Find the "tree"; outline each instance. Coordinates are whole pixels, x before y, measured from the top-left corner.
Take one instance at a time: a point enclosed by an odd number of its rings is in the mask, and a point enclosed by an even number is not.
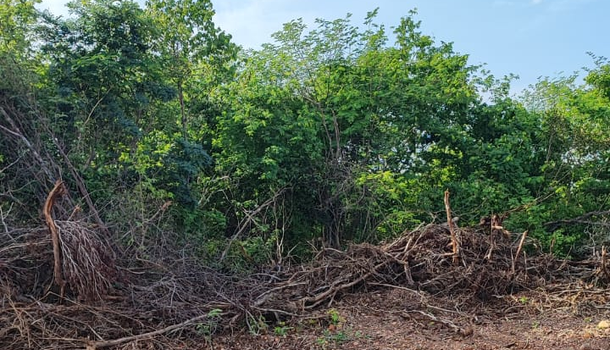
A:
[[[37,216],[37,211],[58,175],[57,170],[49,163],[44,144],[47,138],[38,131],[42,123],[39,108],[35,99],[37,87],[41,82],[38,73],[42,65],[35,57],[35,29],[39,15],[35,7],[38,1],[21,1],[3,0],[0,4],[0,184],[0,211],[14,213],[8,220],[20,222],[26,222]]]
[[[163,61],[163,67],[168,77],[177,91],[180,110],[180,122],[183,138],[188,141],[189,123],[189,97],[194,94],[195,86],[200,89],[204,80],[210,85],[218,84],[218,79],[222,74],[222,70],[231,72],[231,62],[234,58],[236,53],[236,46],[230,42],[231,37],[215,26],[212,20],[214,13],[211,1],[175,0],[148,0],[146,6],[149,13],[154,22],[159,35],[155,43],[155,49],[161,54]]]
[[[420,33],[418,24],[411,16],[404,18],[396,30],[397,44],[388,48],[385,28],[374,23],[375,11],[366,18],[367,29],[362,31],[351,24],[349,18],[332,21],[317,20],[318,28],[308,32],[301,21],[293,21],[285,25],[283,31],[273,34],[276,42],[250,54],[245,67],[234,84],[229,85],[227,93],[232,93],[233,109],[219,120],[219,129],[215,143],[221,151],[216,157],[219,170],[239,177],[240,188],[236,200],[260,203],[282,188],[288,188],[292,220],[305,224],[292,237],[309,237],[317,231],[329,245],[338,246],[343,238],[369,237],[393,219],[407,226],[435,205],[418,206],[419,200],[440,185],[431,173],[449,170],[452,176],[461,156],[460,151],[469,145],[460,141],[469,131],[468,120],[480,104],[470,75],[477,69],[467,65],[467,57],[454,53],[450,44],[435,45],[431,38]]]
[[[48,104],[55,109],[57,132],[68,136],[63,138],[67,152],[82,158],[77,163],[85,168],[96,165],[102,167],[117,162],[122,153],[130,151],[154,116],[149,113],[154,99],[169,101],[176,94],[164,84],[160,74],[160,67],[151,50],[151,41],[154,35],[152,23],[135,2],[128,1],[116,2],[105,0],[71,2],[68,6],[75,17],[63,19],[47,15],[41,34],[45,41],[42,51],[50,63],[47,75],[49,82],[49,95],[54,97]]]
[[[596,249],[597,245],[607,242],[608,232],[606,223],[610,190],[608,161],[610,156],[610,146],[608,117],[610,113],[610,102],[607,90],[609,71],[607,61],[594,56],[596,68],[589,70],[583,85],[577,85],[575,76],[541,80],[525,98],[526,106],[540,118],[540,153],[545,159],[540,169],[545,181],[541,186],[548,199],[537,207],[531,207],[529,220],[536,223],[536,234],[542,241],[551,246],[559,253],[583,254],[589,249]]]
[[[226,35],[215,27],[211,19],[213,12],[209,2],[150,2],[145,10],[132,1],[116,2],[107,0],[81,1],[69,4],[73,17],[66,19],[54,18],[48,14],[41,32],[44,39],[43,52],[50,63],[48,73],[49,107],[54,109],[56,131],[66,136],[59,139],[68,154],[95,186],[105,187],[110,183],[118,184],[122,187],[133,188],[137,179],[147,184],[146,188],[161,197],[169,197],[189,206],[198,201],[190,183],[211,163],[197,125],[176,122],[177,118],[186,121],[187,96],[197,90],[209,91],[220,83],[222,75],[229,76],[233,46]],[[192,141],[187,132],[200,137]],[[104,191],[107,199],[111,198],[111,193]],[[203,101],[193,105],[199,108]]]
[[[36,23],[38,16],[35,6],[41,0],[3,0],[0,3],[0,36],[0,52],[3,53],[11,52],[25,54],[29,53],[32,30],[33,25]]]

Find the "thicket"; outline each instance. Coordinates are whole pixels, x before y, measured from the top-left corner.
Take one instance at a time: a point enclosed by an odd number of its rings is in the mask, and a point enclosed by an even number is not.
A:
[[[349,17],[332,21],[320,20],[309,30],[300,19],[290,22],[259,50],[243,50],[232,43],[230,35],[215,26],[211,1],[151,0],[142,7],[131,1],[90,0],[70,2],[71,17],[63,18],[36,11],[33,0],[10,0],[0,3],[0,218],[4,235],[43,224],[41,209],[57,180],[63,180],[68,194],[53,215],[64,220],[77,216],[105,235],[108,246],[133,261],[191,256],[212,267],[240,270],[308,258],[314,246],[342,247],[349,242],[378,242],[392,239],[424,222],[444,221],[443,193],[450,190],[453,210],[463,226],[478,224],[481,218],[499,215],[507,229],[517,232],[528,230],[541,249],[563,255],[582,256],[597,252],[609,240],[610,148],[610,63],[596,55],[583,83],[576,76],[543,79],[519,98],[510,97],[511,76],[499,80],[480,67],[469,64],[467,55],[455,52],[451,44],[437,41],[421,32],[414,12],[402,18],[396,29],[375,23],[376,11],[371,12],[359,27]]]

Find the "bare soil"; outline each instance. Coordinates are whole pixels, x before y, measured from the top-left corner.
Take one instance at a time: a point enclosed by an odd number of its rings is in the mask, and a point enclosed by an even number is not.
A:
[[[419,349],[460,349],[469,350],[516,349],[530,349],[603,350],[610,349],[610,328],[598,328],[599,323],[610,318],[610,306],[603,303],[596,306],[595,299],[577,301],[587,292],[574,290],[574,294],[551,295],[542,291],[533,291],[502,297],[495,304],[491,301],[485,304],[471,305],[471,313],[437,307],[422,310],[410,291],[398,289],[391,289],[371,293],[351,295],[314,317],[276,329],[272,326],[258,335],[241,332],[213,337],[207,344],[195,348],[220,350],[239,349],[361,349],[366,350]],[[339,322],[332,322],[331,315],[339,315]],[[555,303],[556,307],[550,307],[550,298]],[[448,307],[455,301],[446,301]]]

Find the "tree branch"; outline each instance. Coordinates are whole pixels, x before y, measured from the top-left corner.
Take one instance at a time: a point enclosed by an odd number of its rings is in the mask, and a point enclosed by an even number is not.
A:
[[[65,290],[65,281],[63,277],[61,265],[61,249],[60,244],[59,231],[52,216],[52,210],[56,199],[66,193],[66,189],[62,181],[58,180],[46,199],[43,210],[43,214],[51,235],[53,248],[54,262],[54,276],[55,282],[60,288],[60,295],[63,299]]]
[[[610,210],[605,211],[595,211],[587,213],[575,218],[571,219],[560,220],[551,222],[544,223],[544,226],[548,228],[548,230],[552,232],[556,230],[561,226],[568,225],[581,224],[604,225],[610,225],[610,224],[604,223],[588,220],[590,218],[596,216],[610,215]]]

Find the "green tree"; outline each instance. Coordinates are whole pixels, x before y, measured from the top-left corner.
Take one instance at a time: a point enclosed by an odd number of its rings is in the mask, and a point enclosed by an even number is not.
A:
[[[112,184],[120,184],[120,188],[132,188],[139,181],[144,181],[148,190],[155,192],[156,196],[173,198],[183,205],[193,206],[197,200],[191,184],[210,163],[198,125],[189,125],[175,122],[181,119],[186,120],[185,99],[193,91],[209,91],[219,84],[219,77],[229,75],[233,47],[227,36],[213,25],[211,4],[203,2],[150,2],[145,10],[132,1],[115,2],[107,0],[73,2],[69,4],[73,16],[66,19],[47,17],[41,32],[44,39],[43,52],[51,63],[48,71],[50,106],[54,111],[56,132],[62,135],[62,146],[94,186],[102,188]],[[201,112],[203,100],[194,105],[197,113]],[[187,131],[199,138],[192,140],[186,135]],[[108,200],[112,194],[101,190]]]
[[[155,43],[155,49],[162,55],[163,63],[163,68],[172,84],[177,90],[180,113],[179,125],[181,125],[183,138],[188,141],[188,131],[197,127],[190,128],[190,98],[195,94],[194,90],[203,88],[208,92],[211,85],[217,85],[225,70],[225,75],[231,72],[231,65],[236,53],[236,46],[230,42],[230,36],[215,26],[213,19],[214,12],[211,1],[175,0],[149,0],[146,4],[149,13],[154,22],[159,35]],[[204,87],[205,82],[208,86]]]
[[[38,17],[38,13],[34,7],[41,0],[1,0],[0,5],[0,53],[6,53],[10,51],[17,53],[26,54],[30,45],[32,30]]]
[[[541,186],[548,199],[537,207],[530,208],[530,225],[534,227],[539,238],[548,245],[552,245],[556,252],[578,254],[584,253],[593,246],[607,242],[608,232],[605,223],[609,213],[608,208],[610,189],[608,161],[610,156],[609,122],[610,108],[608,89],[609,66],[605,59],[594,57],[596,67],[589,70],[583,85],[576,84],[577,76],[541,80],[525,98],[526,106],[540,118],[540,153],[545,158],[540,168],[545,180]]]
[[[366,31],[351,25],[349,18],[332,21],[317,20],[318,27],[308,32],[301,20],[285,24],[283,31],[274,34],[275,43],[264,45],[262,50],[250,53],[245,67],[236,81],[227,88],[235,107],[219,119],[219,129],[215,142],[220,151],[216,156],[218,170],[239,178],[240,191],[234,192],[236,202],[261,203],[286,187],[293,221],[300,224],[291,227],[294,239],[322,235],[328,244],[338,246],[342,239],[367,238],[391,227],[395,235],[439,206],[430,197],[441,198],[443,185],[456,178],[471,128],[468,124],[480,104],[473,77],[476,67],[468,66],[466,56],[455,53],[450,44],[435,45],[431,38],[419,32],[419,23],[410,16],[402,19],[401,24],[395,31],[397,43],[388,47],[385,28],[374,23],[375,11],[365,19]]]
[[[36,102],[37,88],[41,83],[39,75],[43,63],[37,60],[35,48],[36,40],[35,29],[40,15],[34,6],[39,2],[26,0],[21,1],[3,0],[0,4],[0,210],[10,210],[13,215],[6,220],[22,223],[38,218],[36,214],[43,200],[42,194],[49,190],[58,173],[49,162],[43,145],[48,139],[45,134],[39,133],[43,117]]]
[[[49,95],[54,97],[48,103],[54,109],[56,132],[64,137],[66,152],[82,159],[75,162],[85,168],[92,167],[102,169],[116,163],[123,152],[128,152],[135,147],[147,124],[152,124],[151,100],[169,101],[175,96],[175,92],[163,84],[160,73],[160,67],[151,51],[151,41],[154,36],[154,29],[150,20],[135,2],[127,1],[118,2],[100,0],[96,1],[76,1],[68,4],[73,16],[66,19],[57,18],[47,15],[41,34],[45,42],[41,49],[50,63],[47,74]]]

